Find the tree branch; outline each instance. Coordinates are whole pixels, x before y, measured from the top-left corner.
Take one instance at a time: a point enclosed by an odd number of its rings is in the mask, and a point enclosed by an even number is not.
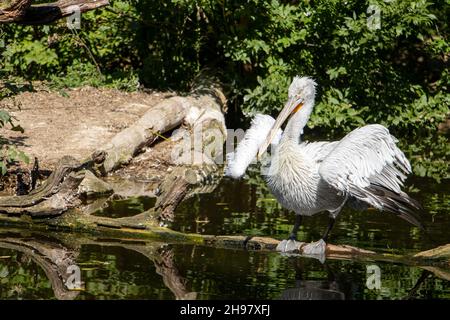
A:
[[[18,23],[28,25],[48,24],[65,17],[72,15],[74,12],[74,6],[78,6],[81,13],[109,5],[109,0],[62,0],[52,3],[47,4],[31,5],[32,1],[30,0],[14,0],[16,1],[6,3],[6,5],[0,6],[0,23]]]

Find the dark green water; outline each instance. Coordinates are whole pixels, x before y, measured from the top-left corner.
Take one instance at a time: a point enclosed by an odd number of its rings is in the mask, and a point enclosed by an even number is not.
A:
[[[449,270],[444,270],[444,274],[430,272],[419,267],[385,262],[372,262],[328,260],[323,263],[315,259],[271,253],[213,248],[190,245],[169,245],[162,243],[114,242],[109,239],[98,240],[59,234],[36,234],[21,230],[0,229],[0,299],[172,299],[179,298],[214,299],[300,299],[450,299]],[[223,180],[214,192],[195,196],[179,206],[173,228],[186,232],[196,232],[208,234],[227,234],[262,235],[282,239],[287,236],[293,222],[293,216],[278,205],[256,174],[246,181]],[[409,182],[410,193],[422,203],[428,213],[426,218],[434,243],[416,228],[396,217],[376,212],[355,212],[348,209],[342,212],[331,235],[330,242],[337,244],[348,244],[377,251],[402,254],[420,251],[450,242],[450,201],[448,181],[437,185],[433,180],[416,179]],[[62,290],[55,276],[55,265],[74,264],[80,268],[83,289],[79,291]],[[326,228],[328,218],[325,214],[305,219],[298,239],[306,241],[317,240]],[[366,285],[370,268],[378,268],[380,277],[380,288],[371,288]],[[130,208],[134,213],[148,205],[148,201],[140,205],[133,202]],[[122,215],[130,215],[124,202],[115,207],[124,211]],[[102,213],[120,216],[121,212],[111,212],[107,210]],[[36,255],[36,243],[42,250]]]

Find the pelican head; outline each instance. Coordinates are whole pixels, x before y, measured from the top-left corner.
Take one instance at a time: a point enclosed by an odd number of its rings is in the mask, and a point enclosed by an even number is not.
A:
[[[283,124],[290,116],[295,114],[306,105],[311,109],[312,108],[315,96],[315,92],[316,82],[312,79],[308,77],[302,77],[296,76],[289,87],[288,92],[288,99],[284,107],[278,116],[265,141],[258,151],[258,158],[262,156],[272,141],[278,131]]]

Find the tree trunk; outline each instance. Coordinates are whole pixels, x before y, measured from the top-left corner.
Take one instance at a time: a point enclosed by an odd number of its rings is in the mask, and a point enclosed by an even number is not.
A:
[[[20,216],[35,218],[58,217],[70,209],[81,207],[82,200],[112,195],[112,199],[122,196],[115,194],[114,187],[97,177],[106,175],[119,168],[124,176],[136,176],[140,170],[147,174],[159,175],[157,207],[154,213],[146,215],[146,219],[153,219],[152,223],[157,224],[164,220],[172,220],[174,211],[180,202],[194,192],[201,192],[195,188],[206,183],[214,186],[214,182],[221,174],[214,160],[223,158],[222,147],[226,138],[226,130],[223,112],[226,102],[219,88],[213,81],[209,81],[209,90],[199,85],[186,97],[179,96],[167,99],[149,110],[135,123],[115,136],[107,145],[93,153],[92,157],[81,163],[69,156],[62,157],[56,169],[44,183],[28,195],[0,197],[0,212],[5,220]],[[116,224],[115,220],[92,216],[88,222],[112,225]],[[177,127],[170,138],[166,138],[161,135]],[[94,207],[82,213],[83,218],[91,213]],[[155,144],[160,136],[163,141]],[[127,169],[126,165],[131,163],[131,168]],[[46,223],[52,223],[47,218]],[[64,217],[57,221],[64,221]],[[138,164],[140,169],[135,169]]]
[[[108,0],[61,0],[53,3],[33,5],[31,0],[12,0],[0,5],[0,23],[17,23],[29,25],[45,24],[49,24],[59,19],[67,17],[74,13],[75,8],[81,13],[96,9],[110,4]]]

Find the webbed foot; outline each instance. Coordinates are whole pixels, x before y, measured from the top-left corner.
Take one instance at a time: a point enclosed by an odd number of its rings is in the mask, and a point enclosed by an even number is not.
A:
[[[300,242],[299,242],[294,239],[290,238],[282,241],[277,245],[276,250],[285,253],[298,251],[300,246]]]
[[[310,243],[302,247],[302,253],[308,255],[325,255],[326,251],[326,244],[324,240],[322,239],[318,240],[320,241]]]
[[[326,243],[323,239],[319,240],[319,241],[307,244],[302,247],[301,250],[302,255],[309,257],[311,257],[317,259],[322,263],[324,263],[326,259]]]

